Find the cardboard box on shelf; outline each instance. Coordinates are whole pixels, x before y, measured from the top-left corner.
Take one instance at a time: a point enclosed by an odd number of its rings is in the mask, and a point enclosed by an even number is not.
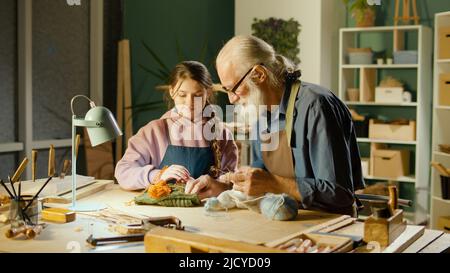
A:
[[[444,73],[439,75],[439,104],[442,106],[450,106],[450,73]]]
[[[450,27],[441,27],[439,30],[439,57],[437,58],[442,59],[450,59]]]
[[[386,123],[382,121],[371,119],[369,122],[369,138],[376,139],[390,140],[407,141],[416,141],[416,121],[406,121]]]
[[[376,149],[372,151],[372,155],[373,161],[372,160],[373,168],[373,175],[379,177],[396,178],[409,175],[409,164],[410,156],[409,151],[405,150],[392,150],[380,149]]]
[[[399,104],[403,102],[403,93],[404,89],[401,87],[376,87],[375,92],[375,102],[386,103],[397,103]]]

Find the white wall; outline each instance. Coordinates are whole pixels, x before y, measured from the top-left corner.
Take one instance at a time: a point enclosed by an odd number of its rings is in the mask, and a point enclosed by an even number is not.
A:
[[[242,34],[247,35],[251,34],[251,25],[254,18],[263,19],[270,17],[286,19],[295,18],[302,26],[302,30],[299,37],[301,66],[303,76],[301,80],[323,85],[337,91],[337,79],[338,65],[337,61],[338,51],[338,28],[344,25],[345,8],[341,0],[235,0],[235,34],[238,35]]]

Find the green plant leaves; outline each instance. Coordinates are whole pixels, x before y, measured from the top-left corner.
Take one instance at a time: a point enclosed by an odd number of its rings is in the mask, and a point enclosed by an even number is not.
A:
[[[279,19],[271,17],[267,19],[260,19],[254,18],[252,26],[253,35],[262,39],[273,46],[275,51],[279,54],[283,55],[291,60],[296,64],[300,63],[300,59],[298,57],[300,50],[299,48],[298,37],[301,31],[301,24],[292,18],[288,20]]]

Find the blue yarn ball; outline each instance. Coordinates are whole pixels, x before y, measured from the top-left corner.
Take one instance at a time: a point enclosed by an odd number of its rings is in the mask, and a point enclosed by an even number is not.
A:
[[[212,198],[207,199],[206,204],[205,202],[204,209],[207,211],[217,211],[222,209],[222,208],[219,201],[216,197],[212,197]]]
[[[262,214],[267,218],[271,220],[285,221],[295,219],[298,214],[299,207],[298,202],[287,194],[267,195],[267,196],[261,200],[260,205],[260,209]]]

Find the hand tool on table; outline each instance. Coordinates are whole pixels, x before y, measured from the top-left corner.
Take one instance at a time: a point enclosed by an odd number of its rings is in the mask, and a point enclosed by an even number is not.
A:
[[[19,181],[21,176],[25,169],[29,161],[28,158],[25,157],[15,172],[11,179],[11,182],[14,183],[18,182]]]
[[[123,236],[118,236],[102,238],[94,238],[92,235],[88,237],[87,242],[92,246],[100,246],[104,245],[121,243],[130,242],[144,241],[145,233],[146,232],[156,227],[162,227],[179,230],[184,230],[184,227],[179,219],[175,217],[171,216],[169,217],[152,217],[142,220],[142,223],[138,226],[142,226],[144,232],[138,234],[134,234]],[[134,227],[138,225],[136,225],[129,225]]]
[[[367,244],[372,241],[378,242],[381,246],[385,247],[392,243],[406,228],[406,222],[403,218],[403,210],[397,208],[399,203],[398,198],[398,192],[396,186],[389,186],[389,200],[385,204],[378,200],[379,206],[372,206],[373,214],[367,218],[364,224],[364,240]]]
[[[48,177],[54,177],[55,175],[55,150],[53,145],[50,145],[49,151],[48,164]]]
[[[357,198],[361,200],[362,201],[383,201],[387,202],[390,200],[389,197],[389,196],[380,195],[364,194],[355,194]],[[411,200],[403,199],[397,199],[397,204],[404,207],[410,207],[414,204],[413,203]]]
[[[32,181],[35,182],[36,180],[36,176],[37,168],[36,170],[37,164],[37,150],[32,150],[31,166],[32,170]]]
[[[60,175],[60,179],[65,179],[63,178],[67,175],[66,174],[70,167],[71,163],[71,161],[66,159],[66,161],[65,159],[63,165]]]

